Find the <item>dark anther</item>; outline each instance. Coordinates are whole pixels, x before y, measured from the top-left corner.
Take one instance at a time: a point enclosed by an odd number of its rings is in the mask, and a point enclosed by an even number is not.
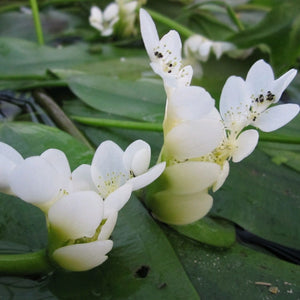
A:
[[[264,100],[264,97],[261,93],[259,96],[259,101],[261,104]]]
[[[273,94],[269,91],[268,90],[266,100],[271,101],[273,101],[275,96],[274,94]]]
[[[257,97],[255,100],[255,102],[258,102],[259,101]]]
[[[158,58],[162,58],[163,57],[162,53],[158,53]]]
[[[169,67],[172,67],[174,65],[171,63],[170,62]]]
[[[173,71],[169,70],[168,69],[168,73],[171,73]]]
[[[256,120],[256,116],[254,116],[253,119],[254,122]]]
[[[158,56],[159,52],[157,51],[155,51],[154,54],[156,56]]]
[[[150,270],[150,267],[145,265],[142,265],[135,273],[135,277],[142,278],[148,277],[147,276]]]

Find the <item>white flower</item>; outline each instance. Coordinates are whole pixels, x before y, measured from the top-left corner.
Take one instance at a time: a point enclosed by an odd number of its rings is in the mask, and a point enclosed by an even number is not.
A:
[[[91,8],[89,20],[91,26],[95,28],[100,31],[102,36],[108,36],[112,35],[114,26],[118,21],[119,19],[119,6],[115,3],[110,3],[105,9],[103,12],[96,5]]]
[[[278,102],[283,92],[295,76],[297,72],[293,69],[289,71],[276,80],[274,80],[274,75],[271,67],[261,59],[251,67],[247,75],[246,81],[239,77],[230,77],[225,84],[222,93],[220,103],[220,111],[227,128],[238,134],[245,126],[252,125],[264,131],[268,132],[273,131],[283,126],[295,117],[299,111],[299,106],[296,104],[285,104],[269,107],[269,106]]]
[[[107,258],[106,254],[112,249],[113,242],[107,239],[115,226],[115,222],[109,222],[105,217],[105,206],[101,197],[96,193],[92,191],[81,191],[72,193],[62,198],[58,201],[49,209],[48,217],[49,223],[50,245],[50,254],[56,263],[67,270],[76,271],[83,271],[91,269],[103,263]],[[105,231],[105,236],[101,233]]]
[[[222,156],[223,155],[225,159],[232,157],[233,162],[238,162],[240,161],[252,153],[258,142],[258,133],[255,129],[247,130],[241,133],[242,130],[250,124],[249,119],[251,103],[250,91],[247,85],[243,79],[235,76],[230,76],[226,82],[222,90],[220,101],[220,111],[225,127],[227,130],[227,136],[224,141],[219,150]]]
[[[219,115],[214,108],[214,101],[208,93],[203,88],[199,87],[190,86],[188,87],[178,87],[173,91],[168,99],[164,124],[164,133],[165,139],[162,154],[162,159],[168,161],[184,161],[188,159],[198,158],[211,152],[221,143],[224,137],[224,128]]]
[[[23,158],[20,153],[10,146],[0,141],[0,192],[3,192],[8,194],[12,194],[10,187],[8,178],[15,167],[19,164],[23,162]]]
[[[165,138],[160,160],[165,160],[167,163],[167,167],[157,183],[160,187],[160,191],[153,194],[146,201],[154,216],[160,220],[170,224],[175,224],[179,225],[193,222],[201,218],[208,213],[213,203],[213,199],[208,193],[209,188],[214,187],[217,189],[225,180],[228,174],[229,168],[223,167],[224,162],[220,163],[211,153],[221,144],[225,136],[225,130],[219,114],[214,106],[214,101],[209,94],[201,87],[190,86],[188,87],[178,87],[173,90],[168,101],[166,109],[166,114],[164,122],[164,132]]]
[[[159,74],[163,79],[166,86],[175,87],[178,85],[178,79],[186,85],[189,85],[192,77],[192,68],[182,66],[181,52],[182,46],[178,32],[171,30],[160,40],[154,23],[151,17],[144,9],[140,9],[140,16],[141,32],[145,47],[151,61],[150,65],[155,73]]]
[[[145,142],[141,140],[137,140],[128,146],[125,152],[116,144],[111,141],[106,141],[100,144],[93,158],[91,166],[87,165],[83,165],[78,168],[72,173],[73,185],[74,190],[88,190],[92,189],[96,191],[105,199],[112,193],[116,193],[121,188],[125,189],[125,186],[131,186],[133,191],[144,187],[156,179],[163,171],[165,167],[165,163],[158,164],[148,170],[151,156],[151,150],[149,145]]]
[[[122,36],[129,36],[133,34],[135,35],[137,33],[137,29],[135,25],[136,20],[137,16],[137,10],[139,6],[139,5],[138,1],[137,1],[116,0],[117,3],[119,7],[120,27],[119,25],[118,29],[122,31]]]
[[[105,198],[112,192],[124,184],[131,184],[133,191],[144,187],[156,179],[163,171],[165,167],[165,163],[158,164],[148,170],[151,154],[150,146],[142,140],[137,140],[128,146],[125,152],[116,144],[111,141],[105,141],[99,146],[96,152],[91,165],[91,174],[93,181],[98,189],[103,198]]]
[[[62,151],[55,149],[50,149],[38,156],[33,156],[19,162],[10,173],[8,177],[8,184],[13,194],[25,201],[35,205],[45,211],[47,211],[51,205],[61,197],[69,192],[71,183],[71,173],[68,161],[65,155]]]
[[[283,126],[294,118],[299,113],[299,106],[296,104],[283,104],[269,108],[269,106],[278,102],[283,92],[294,78],[298,72],[293,68],[276,80],[274,80],[274,75],[271,66],[262,60],[258,60],[250,69],[246,78],[246,83],[250,91],[251,97],[250,120],[250,124],[266,132],[273,131]]]
[[[196,58],[196,59],[204,62],[208,60],[211,50],[215,54],[217,59],[219,59],[222,55],[222,54],[227,52],[236,49],[235,45],[229,42],[213,41],[201,35],[197,34],[190,37],[185,41],[184,46],[184,52],[186,57],[192,57]]]

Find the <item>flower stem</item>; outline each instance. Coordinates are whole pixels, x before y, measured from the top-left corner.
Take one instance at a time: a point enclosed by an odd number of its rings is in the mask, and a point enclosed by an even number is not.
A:
[[[46,274],[50,272],[53,268],[48,260],[47,254],[45,249],[39,251],[30,253],[18,254],[0,254],[0,275],[25,275],[42,274]]]
[[[44,41],[42,29],[40,21],[38,5],[36,0],[30,0],[31,7],[33,15],[36,32],[38,41],[39,46],[40,45],[44,45]]]
[[[187,38],[195,34],[195,32],[194,32],[185,26],[178,23],[170,18],[163,15],[148,8],[147,9],[148,13],[150,14],[153,19],[157,21],[167,25],[171,28],[177,31],[183,36]]]
[[[159,123],[152,123],[142,122],[128,121],[109,119],[94,118],[75,116],[71,116],[72,119],[80,123],[90,125],[97,127],[114,127],[121,128],[138,130],[151,131],[162,131],[162,125]]]

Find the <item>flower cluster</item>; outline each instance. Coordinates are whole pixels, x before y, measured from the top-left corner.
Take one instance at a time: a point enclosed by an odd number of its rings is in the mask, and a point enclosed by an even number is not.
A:
[[[184,46],[185,62],[193,65],[194,70],[194,74],[198,77],[202,77],[202,68],[200,62],[206,62],[209,57],[212,51],[219,60],[224,53],[236,53],[237,49],[235,45],[231,43],[227,42],[219,41],[214,41],[207,38],[199,34],[196,34],[191,36],[185,41]]]
[[[25,159],[12,147],[0,141],[0,192],[15,195],[21,199],[38,207],[45,213],[48,221],[49,242],[48,253],[55,263],[66,269],[74,271],[84,271],[99,265],[107,259],[106,254],[112,249],[113,243],[109,238],[116,224],[118,212],[128,201],[132,191],[142,188],[156,179],[164,171],[165,163],[159,164],[149,169],[151,154],[150,146],[142,140],[137,140],[128,146],[125,151],[111,141],[105,141],[98,148],[93,158],[91,165],[82,164],[71,173],[68,160],[62,151],[55,149],[50,149],[44,152],[39,156],[33,156]]]
[[[210,188],[215,192],[222,186],[229,173],[229,161],[239,162],[252,153],[257,144],[259,135],[257,130],[245,128],[251,125],[263,131],[268,132],[278,129],[294,118],[299,113],[299,106],[295,104],[285,104],[274,106],[279,100],[283,92],[296,75],[296,70],[292,69],[276,80],[271,67],[262,60],[257,61],[250,69],[245,80],[240,77],[234,76],[229,77],[222,90],[220,101],[220,113],[215,107],[215,102],[207,91],[200,87],[190,85],[193,72],[192,66],[183,66],[181,55],[182,46],[178,33],[172,30],[159,40],[155,25],[146,10],[140,9],[141,32],[146,49],[151,61],[150,65],[155,72],[162,77],[167,96],[166,112],[163,125],[164,135],[164,144],[161,151],[159,161],[166,161],[167,166],[163,174],[157,182],[156,187],[151,189],[146,203],[158,219],[171,224],[185,224],[193,222],[206,215],[212,206],[213,199],[209,193]]]
[[[111,36],[112,34],[117,32],[121,37],[126,37],[137,34],[137,30],[135,25],[137,17],[137,10],[146,2],[143,0],[138,0],[134,1],[128,0],[115,0],[115,2],[110,3],[103,11],[99,8],[97,6],[93,6],[90,11],[89,21],[91,26],[95,28],[99,31],[102,36]]]

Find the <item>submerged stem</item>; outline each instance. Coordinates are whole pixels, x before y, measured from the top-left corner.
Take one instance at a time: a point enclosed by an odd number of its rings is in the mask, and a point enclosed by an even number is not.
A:
[[[33,15],[36,32],[39,45],[44,45],[44,41],[42,29],[39,15],[39,11],[38,7],[37,2],[36,0],[30,0],[31,7]]]
[[[11,275],[25,275],[42,274],[46,274],[50,272],[53,268],[50,263],[47,256],[46,249],[44,249],[36,252],[20,254],[0,254],[0,274]]]
[[[92,150],[94,150],[93,146],[90,143],[86,138],[81,132],[61,109],[51,97],[46,94],[42,91],[34,91],[33,95],[37,103],[41,105],[46,111],[49,115],[54,121],[57,125],[57,126],[67,132],[71,135],[79,140],[89,147]]]

